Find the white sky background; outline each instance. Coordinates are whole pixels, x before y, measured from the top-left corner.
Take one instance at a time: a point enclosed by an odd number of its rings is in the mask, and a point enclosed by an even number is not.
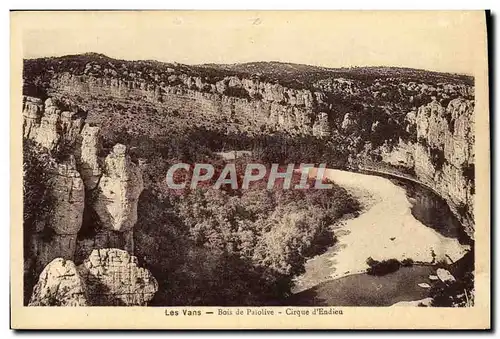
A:
[[[484,12],[340,12],[287,12],[278,14],[274,12],[209,12],[198,13],[175,11],[171,12],[98,12],[76,13],[72,12],[38,13],[30,25],[26,28],[23,41],[24,57],[31,58],[93,52],[103,53],[111,57],[130,60],[149,59],[190,64],[211,63],[235,63],[257,61],[278,61],[334,67],[355,66],[400,66],[440,71],[473,74],[474,39],[478,39],[477,29],[486,29],[479,24]]]

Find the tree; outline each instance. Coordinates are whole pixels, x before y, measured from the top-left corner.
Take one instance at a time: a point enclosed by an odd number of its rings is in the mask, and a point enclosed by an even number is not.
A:
[[[43,223],[51,209],[53,202],[49,190],[50,169],[53,164],[53,160],[47,153],[31,140],[25,139],[23,142],[23,239],[24,261],[25,265],[24,270],[25,296],[24,294],[25,303],[28,302],[36,277],[33,268],[33,264],[34,254],[32,250],[32,238],[36,230],[38,223]]]

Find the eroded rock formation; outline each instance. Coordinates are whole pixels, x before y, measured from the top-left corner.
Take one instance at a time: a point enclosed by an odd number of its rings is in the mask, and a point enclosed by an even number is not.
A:
[[[92,190],[96,188],[102,173],[102,169],[100,165],[100,160],[98,156],[98,152],[100,148],[99,137],[99,127],[95,126],[90,126],[89,124],[85,124],[78,139],[79,145],[77,148],[78,154],[77,159],[79,163],[80,171],[83,180],[87,189]]]
[[[136,256],[131,256],[125,251],[117,249],[102,249],[98,250],[93,250],[89,257],[78,267],[80,275],[86,280],[88,298],[91,305],[97,305],[106,306],[110,305],[123,306],[145,306],[151,300],[158,289],[158,284],[156,280],[148,270],[137,266],[138,262]]]
[[[29,306],[144,306],[151,300],[158,289],[158,282],[147,269],[138,267],[137,258],[129,255],[126,251],[115,249],[94,250],[88,258],[78,267],[70,260],[57,258],[48,264],[40,275],[39,279],[34,288],[30,301]]]
[[[35,262],[35,272],[40,272],[52,259],[59,258],[80,262],[96,248],[116,248],[123,249],[133,254],[133,228],[137,220],[137,205],[139,196],[143,189],[142,174],[140,168],[128,157],[126,146],[117,144],[106,158],[100,158],[101,147],[99,137],[99,128],[85,123],[82,112],[62,110],[72,107],[67,103],[50,98],[43,103],[39,98],[23,97],[24,135],[46,148],[51,155],[53,163],[48,184],[50,199],[52,203],[50,216],[43,222],[38,223],[31,240]],[[97,216],[90,222],[91,233],[87,228],[84,235],[80,232],[85,214]]]
[[[93,206],[101,221],[103,228],[116,231],[128,231],[133,228],[137,220],[137,205],[139,196],[143,189],[143,183],[142,174],[138,166],[134,164],[126,154],[126,145],[117,144],[105,159],[104,172],[99,182],[97,190],[98,190]]]
[[[32,244],[36,258],[35,263],[35,270],[38,272],[49,262],[55,258],[60,257],[67,259],[73,259],[74,253],[76,248],[77,234],[81,227],[83,215],[85,196],[85,192],[84,185],[76,166],[74,158],[71,156],[68,161],[62,163],[56,164],[48,183],[48,187],[50,191],[50,198],[53,202],[51,211],[44,223],[39,223],[37,228],[32,236],[33,243]]]
[[[38,98],[23,96],[23,133],[24,137],[29,137],[34,138],[36,134],[36,130],[40,123],[40,120],[43,113],[44,106],[42,100]]]

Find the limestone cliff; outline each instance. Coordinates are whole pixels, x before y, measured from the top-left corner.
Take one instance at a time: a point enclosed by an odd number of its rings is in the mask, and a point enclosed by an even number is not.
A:
[[[474,123],[474,101],[459,98],[453,100],[445,107],[435,100],[428,104],[419,107],[417,112],[409,112],[408,117],[408,128],[416,130],[416,142],[406,142],[401,140],[396,147],[383,147],[381,151],[382,161],[395,166],[402,166],[412,170],[417,179],[432,188],[449,203],[452,210],[465,226],[468,234],[473,238],[474,228]]]
[[[158,284],[156,280],[147,269],[138,267],[136,257],[129,255],[126,251],[115,249],[94,250],[84,263],[77,267],[72,261],[58,258],[49,263],[40,275],[38,282],[35,286],[28,306],[145,306],[151,300],[158,289]]]
[[[52,79],[52,86],[62,92],[73,94],[80,92],[113,97],[145,99],[172,110],[180,112],[187,115],[198,114],[219,119],[223,117],[257,128],[261,126],[267,126],[292,133],[305,134],[311,134],[319,137],[328,135],[329,125],[327,113],[318,112],[317,108],[322,104],[322,93],[308,90],[299,90],[291,89],[281,85],[234,77],[227,77],[215,84],[204,82],[201,78],[185,76],[167,77],[163,83],[148,83],[121,79],[117,77],[98,77],[91,75],[76,75],[65,73]]]

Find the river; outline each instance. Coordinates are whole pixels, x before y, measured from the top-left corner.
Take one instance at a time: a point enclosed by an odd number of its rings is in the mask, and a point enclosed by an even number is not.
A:
[[[446,203],[432,191],[411,181],[339,170],[329,169],[324,173],[327,178],[346,189],[362,203],[362,210],[358,216],[344,220],[332,226],[337,242],[324,253],[308,260],[305,266],[305,273],[295,279],[294,294],[290,299],[290,304],[296,305],[321,306],[387,306],[403,301],[419,300],[428,296],[429,290],[423,283],[431,285],[429,275],[435,274],[436,269],[434,265],[438,263],[454,264],[471,251],[471,243],[460,224],[450,211]],[[418,264],[408,267],[402,267],[398,271],[382,276],[374,276],[364,273],[368,267],[366,260],[370,257],[376,260],[396,259],[401,260],[409,258]]]

